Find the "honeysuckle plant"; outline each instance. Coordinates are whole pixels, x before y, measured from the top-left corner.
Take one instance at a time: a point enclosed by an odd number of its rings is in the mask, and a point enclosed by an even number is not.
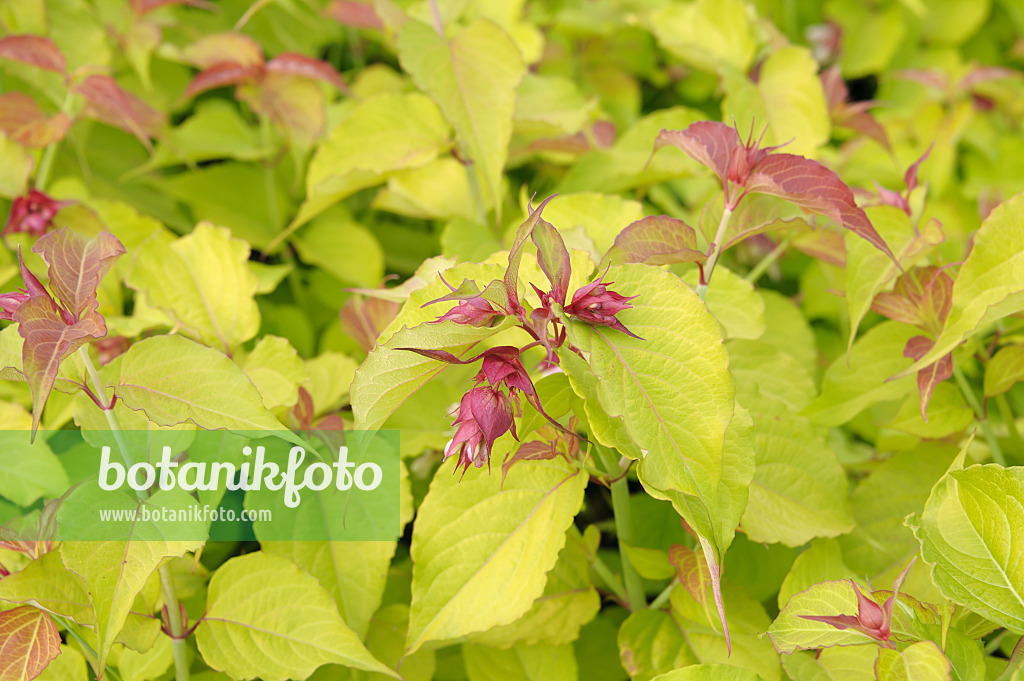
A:
[[[1010,3],[752,3],[741,0],[450,2],[408,0],[20,2],[0,6],[0,677],[0,681],[482,680],[691,681],[1012,681],[1024,665],[1024,438],[1024,247],[1019,16]],[[395,504],[363,516],[305,488],[302,522],[364,526],[394,510],[397,521],[383,541],[281,541],[302,531],[254,520],[229,541],[202,523],[188,539],[171,541],[164,521],[145,521],[115,542],[68,539],[95,508],[143,509],[167,494],[156,485],[89,497],[98,448],[124,469],[161,459],[152,443],[170,438],[177,470],[242,462],[222,445],[254,429],[355,448],[367,432],[392,438],[398,458]],[[238,488],[224,494],[200,488],[169,495],[182,507],[223,511],[266,507],[267,491]]]

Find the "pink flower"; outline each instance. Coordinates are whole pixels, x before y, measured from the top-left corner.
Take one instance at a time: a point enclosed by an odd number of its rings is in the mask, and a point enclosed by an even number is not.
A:
[[[476,376],[476,381],[480,383],[486,380],[491,386],[497,388],[503,381],[513,395],[516,389],[531,397],[536,393],[527,371],[519,358],[520,349],[510,346],[500,346],[489,350],[483,355],[481,369]]]
[[[628,303],[637,296],[625,297],[607,288],[612,282],[605,284],[600,279],[578,290],[574,295],[569,305],[565,306],[564,311],[569,314],[588,324],[609,326],[636,338],[641,338],[629,330],[614,316],[619,312],[634,307]]]
[[[461,400],[455,422],[458,427],[455,435],[446,446],[444,452],[445,459],[451,456],[459,455],[456,470],[460,467],[464,467],[464,473],[472,463],[478,468],[489,462],[491,449],[496,439],[511,429],[514,437],[515,433],[512,407],[508,397],[500,390],[487,386],[478,386],[467,392]]]
[[[26,196],[16,198],[12,205],[10,214],[2,233],[6,234],[23,232],[39,237],[46,233],[53,225],[53,219],[59,210],[72,202],[64,201],[57,201],[44,193],[31,188]]]

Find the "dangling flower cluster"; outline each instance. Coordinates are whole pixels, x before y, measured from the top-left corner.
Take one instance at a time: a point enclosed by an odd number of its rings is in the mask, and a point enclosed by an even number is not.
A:
[[[465,280],[457,288],[445,281],[452,293],[426,304],[457,301],[456,305],[432,322],[436,324],[447,322],[476,327],[490,327],[512,317],[534,340],[522,348],[507,346],[493,348],[469,359],[461,359],[443,349],[403,348],[437,360],[453,364],[466,364],[482,361],[474,386],[464,394],[455,413],[456,433],[444,449],[445,458],[458,456],[457,468],[481,467],[490,461],[490,453],[495,441],[510,430],[516,439],[514,420],[520,394],[557,429],[575,436],[545,413],[531,379],[521,360],[522,352],[536,346],[544,347],[546,354],[541,363],[542,371],[556,370],[560,360],[556,351],[567,343],[566,319],[572,318],[591,326],[606,326],[637,338],[615,315],[632,307],[631,298],[612,291],[602,277],[578,289],[567,304],[571,267],[570,256],[560,235],[554,227],[540,218],[546,201],[535,210],[530,210],[528,218],[519,229],[509,254],[509,263],[503,278],[491,282],[481,290],[473,281]],[[528,238],[537,246],[538,261],[550,284],[549,291],[533,286],[540,302],[540,306],[529,310],[520,300],[518,290],[519,267]]]
[[[8,219],[1,234],[7,234],[24,232],[36,237],[40,237],[52,228],[54,216],[64,207],[73,203],[69,201],[58,201],[44,193],[31,188],[26,195],[14,199]]]

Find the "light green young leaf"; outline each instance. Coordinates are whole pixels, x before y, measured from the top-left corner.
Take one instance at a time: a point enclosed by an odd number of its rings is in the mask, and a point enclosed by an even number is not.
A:
[[[561,194],[544,209],[544,220],[555,226],[563,234],[581,227],[591,240],[597,252],[594,257],[599,257],[610,248],[618,234],[630,224],[644,217],[643,208],[639,202],[622,198],[617,195],[594,192],[583,192],[570,194]]]
[[[731,340],[726,343],[730,357],[730,369],[737,387],[738,400],[746,406],[753,407],[760,402],[768,400],[783,404],[794,412],[798,412],[809,405],[817,395],[814,381],[800,362],[790,355],[763,341]]]
[[[668,5],[651,13],[649,21],[657,41],[669,52],[691,65],[707,71],[716,72],[724,65],[739,71],[746,71],[754,57],[757,46],[750,13],[747,6],[737,0],[718,2],[711,0],[698,0],[692,3]]]
[[[1016,383],[1024,379],[1024,345],[1009,345],[1000,349],[986,365],[984,380],[984,393],[987,398],[1004,393]]]
[[[480,218],[466,166],[453,157],[442,157],[422,167],[399,170],[390,174],[385,187],[379,190],[372,203],[374,210],[386,211],[413,218],[433,220],[451,220],[459,218],[480,223]],[[493,207],[488,196],[483,198],[483,210]]]
[[[89,675],[85,658],[78,650],[68,645],[61,644],[59,656],[50,663],[36,679],[36,681],[89,681]]]
[[[264,406],[259,392],[236,364],[216,350],[202,346],[181,336],[169,335],[150,338],[134,344],[122,358],[120,375],[116,392],[120,400],[133,409],[144,411],[151,421],[166,426],[189,422],[206,429],[265,430],[284,430],[283,426]]]
[[[765,289],[758,291],[764,302],[766,329],[760,340],[795,358],[804,368],[808,376],[814,377],[818,375],[817,349],[814,334],[807,319],[796,305],[787,297],[775,291]]]
[[[961,267],[954,284],[951,308],[944,327],[934,345],[923,357],[898,373],[899,377],[909,376],[937,361],[970,336],[981,331],[989,324],[1008,315],[1024,310],[1024,194],[1019,194],[996,207],[985,220],[975,236],[971,252]]]
[[[196,642],[204,660],[213,668],[224,671],[234,678],[250,679],[257,677],[269,681],[306,678],[321,665],[334,664],[383,674],[398,679],[398,675],[372,656],[339,615],[334,599],[312,576],[303,572],[288,560],[260,552],[230,559],[215,572],[208,589],[206,614],[196,631]]]
[[[920,543],[923,558],[932,568],[932,579],[946,597],[1005,627],[1016,634],[1024,634],[1024,488],[1024,467],[1005,468],[997,465],[976,465],[961,470],[962,455],[946,475],[935,485],[922,513],[908,516],[907,521]]]
[[[777,50],[764,60],[756,83],[749,80],[746,68],[725,69],[723,81],[726,96],[722,103],[723,119],[730,125],[734,122],[745,137],[753,126],[755,138],[767,124],[764,145],[788,144],[785,152],[814,158],[819,147],[828,141],[831,127],[831,123],[816,61],[807,48],[790,45]]]
[[[129,287],[144,294],[149,304],[165,312],[181,325],[181,332],[199,341],[227,352],[256,335],[260,324],[260,315],[254,299],[259,282],[248,266],[249,246],[245,242],[232,238],[229,230],[203,222],[193,232],[170,243],[162,238],[153,238],[145,242],[136,254],[126,280]]]
[[[921,641],[912,644],[902,651],[880,648],[876,667],[877,681],[952,681],[952,668],[950,662],[935,643],[931,641]]]
[[[502,29],[487,19],[478,19],[449,36],[441,36],[430,26],[415,20],[407,21],[400,30],[397,42],[400,62],[417,86],[431,96],[457,132],[465,148],[466,155],[476,167],[485,204],[495,206],[499,224],[501,220],[502,177],[511,135],[517,89],[526,71],[519,50]]]
[[[60,555],[66,568],[80,577],[88,589],[95,618],[100,669],[104,665],[112,644],[128,619],[131,607],[153,573],[168,558],[179,557],[187,551],[194,551],[202,546],[202,541],[156,541],[142,531],[147,528],[140,527],[138,536],[142,539],[125,541],[66,541],[61,544]]]
[[[842,579],[852,573],[845,564],[840,544],[836,539],[827,538],[814,540],[808,548],[797,557],[783,582],[778,594],[778,606],[780,611],[793,595],[809,588],[817,583]]]
[[[910,434],[923,439],[938,439],[961,433],[974,421],[975,415],[958,387],[947,381],[936,385],[928,406],[928,423],[923,420],[920,410],[920,399],[916,392],[907,397],[899,412],[886,427]]]
[[[29,151],[9,138],[4,133],[0,132],[0,157],[3,161],[0,172],[0,196],[12,199],[24,195],[34,163],[33,158]]]
[[[489,648],[480,645],[466,644],[462,645],[462,653],[469,681],[540,681],[548,679],[575,681],[578,677],[577,664],[573,648],[569,643],[556,646],[540,645],[529,645],[520,643],[507,650]]]
[[[554,566],[565,541],[565,531],[580,507],[587,476],[560,459],[545,461],[524,461],[511,468],[502,484],[501,476],[474,469],[462,480],[442,470],[434,479],[416,518],[411,553],[414,564],[407,653],[413,653],[427,642],[448,640],[510,623],[521,617],[544,591],[547,572]]]
[[[118,657],[117,667],[123,681],[145,681],[158,678],[173,665],[172,644],[170,637],[160,636],[149,650],[140,653],[130,649],[123,650]]]
[[[585,98],[577,83],[568,78],[528,73],[519,86],[515,111],[515,128],[517,133],[537,135],[572,135],[579,132],[590,118],[597,102]]]
[[[601,604],[601,599],[591,580],[588,554],[582,540],[573,537],[570,531],[556,564],[548,574],[543,593],[533,604],[527,613],[511,624],[496,627],[470,636],[469,641],[487,646],[503,648],[520,641],[529,645],[556,646],[574,641],[578,638],[580,629],[597,615]]]
[[[95,626],[95,616],[85,584],[79,576],[65,568],[59,552],[50,552],[41,556],[22,569],[0,580],[0,601],[18,604],[31,604],[45,611],[69,618],[81,625],[91,627]]]
[[[761,337],[766,330],[764,301],[754,289],[752,284],[725,267],[718,267],[715,271],[714,284],[707,289],[705,301],[712,314],[722,326],[728,339],[756,339]],[[681,279],[696,289],[700,272],[696,270],[690,270]]]
[[[728,664],[702,664],[693,665],[679,669],[658,676],[652,681],[763,681],[761,676],[748,670]]]
[[[803,649],[813,649],[874,643],[873,639],[853,629],[840,630],[828,623],[806,619],[802,615],[826,616],[839,615],[855,615],[858,611],[858,602],[852,581],[846,580],[818,583],[804,591],[794,594],[768,629],[767,634],[778,653],[790,653]]]
[[[307,380],[308,376],[304,363],[295,350],[287,340],[278,336],[268,335],[260,338],[252,352],[247,355],[242,365],[242,370],[261,394],[263,405],[268,409],[293,406],[297,402],[299,384]]]
[[[449,128],[435,103],[421,93],[383,93],[359,102],[337,126],[333,128],[328,139],[318,147],[310,163],[306,178],[307,197],[289,229],[300,226],[330,206],[361,189],[374,186],[386,180],[389,174],[400,169],[419,167],[433,161],[449,142]]]
[[[643,453],[638,474],[645,486],[679,495],[677,509],[692,527],[714,544],[718,561],[731,541],[735,525],[721,521],[730,514],[720,489],[725,477],[723,454],[726,432],[734,412],[734,390],[720,328],[693,290],[665,270],[643,265],[629,265],[610,269],[607,278],[622,295],[637,296],[634,309],[625,310],[617,317],[644,341],[612,329],[593,327],[573,327],[577,334],[589,334],[591,367],[598,378],[598,396],[609,417],[621,417],[626,431]]]
[[[275,542],[262,542],[263,552],[286,558],[311,575],[333,596],[345,622],[360,638],[365,638],[372,617],[380,605],[388,575],[388,569],[397,544],[393,541],[309,542]]]
[[[816,424],[828,426],[840,425],[850,420],[867,407],[882,402],[897,400],[916,390],[916,383],[913,377],[908,376],[895,380],[888,380],[906,366],[910,361],[903,356],[903,350],[908,340],[919,333],[913,326],[887,320],[873,328],[856,341],[848,357],[838,357],[827,370],[824,377],[821,394],[804,412]]]

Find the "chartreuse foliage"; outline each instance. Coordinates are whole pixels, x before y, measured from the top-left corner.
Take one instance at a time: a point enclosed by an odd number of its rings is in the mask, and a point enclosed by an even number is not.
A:
[[[1013,681],[1024,670],[1024,209],[1020,3],[1016,1],[528,0],[219,0],[13,0],[0,5],[0,387],[0,681],[385,681]],[[93,450],[108,446],[117,465],[152,464],[168,442],[180,467],[243,463],[241,430],[305,445],[309,432],[358,452],[359,431],[397,430],[397,514],[324,496],[300,506],[291,524],[255,518],[228,542],[207,520],[136,519],[117,541],[58,541],[97,530],[97,511],[145,508],[280,510],[283,490],[97,490]],[[396,517],[386,541],[280,541],[304,529]]]

